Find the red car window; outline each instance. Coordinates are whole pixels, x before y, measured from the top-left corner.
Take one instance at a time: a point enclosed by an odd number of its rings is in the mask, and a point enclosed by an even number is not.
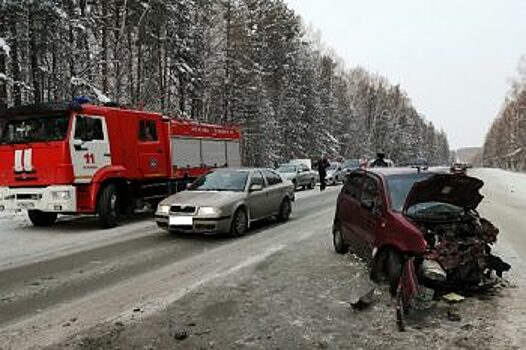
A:
[[[344,186],[343,191],[346,194],[359,201],[361,197],[363,179],[363,175],[359,174],[354,174],[349,177]]]
[[[360,199],[362,201],[373,200],[378,209],[383,207],[383,201],[380,190],[380,184],[378,180],[370,176],[366,176],[363,180],[363,188]]]

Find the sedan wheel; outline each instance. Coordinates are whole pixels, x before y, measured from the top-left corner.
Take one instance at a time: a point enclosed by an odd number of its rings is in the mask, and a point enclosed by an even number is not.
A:
[[[232,220],[231,229],[231,234],[232,236],[237,237],[245,235],[248,227],[248,218],[245,210],[243,209],[238,209],[235,213]]]
[[[282,202],[280,206],[280,210],[278,216],[278,220],[282,222],[288,221],[289,218],[291,213],[291,204],[289,199],[287,198],[285,198]]]
[[[315,179],[311,179],[311,180],[308,186],[309,189],[314,189],[316,185]]]

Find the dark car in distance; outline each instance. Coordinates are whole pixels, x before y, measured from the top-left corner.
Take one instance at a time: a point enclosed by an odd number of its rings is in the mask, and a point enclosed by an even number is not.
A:
[[[404,166],[406,167],[415,168],[419,168],[423,170],[428,170],[429,168],[429,162],[424,158],[413,158],[403,163]]]
[[[464,163],[458,163],[458,162],[451,165],[450,170],[451,173],[459,175],[463,175],[467,174],[468,165]]]
[[[443,173],[435,173],[407,168],[375,168],[350,172],[338,197],[333,227],[333,241],[336,252],[342,254],[350,250],[368,261],[371,268],[371,277],[377,280],[384,276],[388,278],[393,296],[396,291],[405,259],[413,256],[419,281],[433,288],[447,288],[467,285],[475,289],[491,282],[489,277],[493,271],[500,275],[510,267],[492,254],[490,246],[495,243],[498,231],[489,221],[480,217],[476,208],[483,198],[479,191],[483,184],[481,180],[472,177]]]

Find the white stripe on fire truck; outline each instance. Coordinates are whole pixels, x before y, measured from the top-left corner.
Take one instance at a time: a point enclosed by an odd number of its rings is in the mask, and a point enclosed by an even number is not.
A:
[[[24,154],[23,161],[24,159],[23,165],[24,163],[24,169],[26,172],[30,172],[33,171],[32,160],[32,149],[27,149],[25,151],[24,149]]]
[[[14,165],[14,170],[17,172],[22,172],[23,170],[23,162],[22,164],[23,158],[23,151],[21,150],[15,150]]]

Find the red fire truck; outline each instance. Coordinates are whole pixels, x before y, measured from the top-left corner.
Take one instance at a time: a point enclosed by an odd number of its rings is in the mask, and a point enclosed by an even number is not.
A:
[[[104,228],[116,226],[122,214],[131,214],[139,208],[154,207],[163,198],[182,188],[190,181],[216,167],[241,167],[240,146],[241,133],[239,127],[203,124],[181,119],[169,118],[159,114],[116,107],[101,106],[74,102],[70,103],[23,106],[0,111],[0,211],[27,210],[29,218],[35,226],[49,226],[54,224],[58,214],[97,214]]]

